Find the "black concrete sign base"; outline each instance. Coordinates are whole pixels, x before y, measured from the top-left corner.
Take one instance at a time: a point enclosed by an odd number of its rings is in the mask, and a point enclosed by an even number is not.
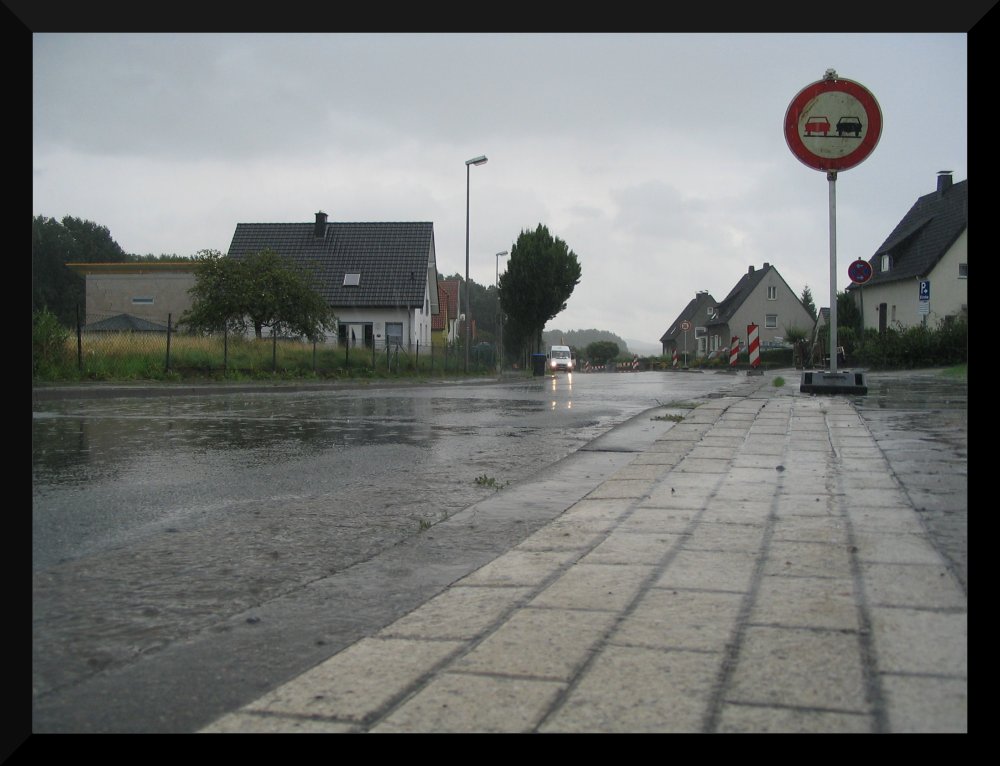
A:
[[[838,372],[822,371],[811,371],[803,372],[800,387],[800,392],[818,394],[847,394],[866,395],[868,391],[864,372],[857,372],[847,370]]]

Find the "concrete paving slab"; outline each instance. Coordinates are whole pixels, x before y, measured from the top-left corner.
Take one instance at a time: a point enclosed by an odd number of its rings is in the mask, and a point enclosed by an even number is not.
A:
[[[377,637],[414,638],[429,640],[472,640],[494,623],[507,615],[516,604],[526,601],[533,591],[531,586],[473,586],[457,585],[448,589],[380,631]]]
[[[756,564],[756,557],[753,553],[724,551],[681,550],[674,557],[666,571],[656,581],[656,587],[675,588],[691,588],[735,592],[745,592],[750,588],[752,575]]]
[[[617,619],[617,615],[611,611],[529,607],[518,611],[505,623],[473,649],[450,666],[451,670],[464,673],[487,674],[563,682],[570,680],[604,638]]]
[[[724,700],[734,702],[824,709],[863,714],[868,714],[867,687],[861,661],[857,634],[844,631],[750,625],[747,629],[730,682],[724,692]]]
[[[716,731],[720,733],[733,734],[861,734],[874,732],[873,717],[862,713],[825,711],[821,710],[738,704],[725,704],[720,714]]]
[[[467,673],[443,673],[369,731],[376,734],[432,732],[446,734],[477,733],[521,733],[533,731],[566,685],[560,683],[542,680],[474,675]]]
[[[577,609],[623,611],[634,599],[644,584],[656,571],[654,564],[615,564],[593,563],[588,555],[583,558],[569,571],[547,587],[530,602],[531,607],[549,607],[563,609]]]
[[[744,595],[739,593],[654,587],[646,591],[623,619],[609,640],[609,644],[664,649],[682,649],[703,652],[722,653],[733,639],[740,614]]]
[[[880,672],[899,674],[919,674],[966,679],[968,674],[967,655],[967,643],[953,641],[955,636],[967,637],[968,617],[965,611],[934,611],[927,609],[912,609],[876,607],[871,610],[873,642]]]
[[[968,687],[966,679],[947,679],[925,676],[898,676],[888,675],[881,678],[887,705],[889,729],[895,733],[928,734],[953,734],[968,733]]]
[[[781,625],[791,627],[816,628],[857,632],[861,629],[861,625],[854,582],[849,576],[839,577],[766,575],[761,578],[750,615],[750,621],[757,624]]]
[[[692,651],[668,651],[638,647],[609,646],[596,657],[579,683],[571,690],[562,704],[538,729],[545,733],[577,733],[598,732],[621,733],[688,733],[700,731],[711,699],[709,691],[719,675],[723,654]]]

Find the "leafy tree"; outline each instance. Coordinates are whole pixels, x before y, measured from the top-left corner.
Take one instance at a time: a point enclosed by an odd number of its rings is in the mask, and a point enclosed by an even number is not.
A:
[[[818,315],[817,309],[815,305],[811,291],[807,284],[804,288],[800,299],[803,305],[814,321],[817,319]]]
[[[854,332],[860,335],[862,331],[862,317],[859,309],[855,302],[853,295],[845,291],[837,293],[837,319],[838,335],[841,327],[849,328]]]
[[[576,256],[561,239],[552,236],[546,227],[540,223],[534,232],[524,230],[512,247],[505,273],[500,277],[499,290],[500,305],[506,317],[504,328],[506,346],[508,337],[512,348],[518,345],[539,348],[545,324],[565,308],[567,301],[581,277],[581,268]]]
[[[270,327],[274,333],[285,332],[315,340],[335,325],[336,318],[328,304],[314,288],[309,274],[268,248],[239,259],[229,258],[214,250],[200,251],[195,272],[196,284],[190,291],[194,299],[193,307],[180,318],[180,323],[196,333],[226,330],[245,334],[252,327],[256,337],[261,339],[263,327]]]
[[[75,324],[77,306],[83,306],[85,298],[85,279],[67,267],[67,263],[123,262],[129,257],[113,239],[108,229],[93,222],[67,216],[60,221],[42,216],[34,216],[32,222],[32,312],[48,310],[64,325]]]
[[[620,348],[618,344],[610,341],[596,341],[587,345],[585,353],[587,358],[595,365],[602,365],[617,358],[620,352]]]

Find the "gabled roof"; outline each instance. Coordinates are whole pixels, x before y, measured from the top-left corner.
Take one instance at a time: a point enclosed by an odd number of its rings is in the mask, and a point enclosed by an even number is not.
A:
[[[741,278],[718,307],[716,318],[707,323],[710,325],[727,324],[729,321],[769,272],[776,269],[768,263],[764,263],[763,268],[757,270],[752,267]]]
[[[698,322],[698,316],[707,316],[703,312],[709,305],[716,306],[716,301],[707,291],[697,293],[695,298],[689,302],[660,339],[661,345],[677,338],[683,332],[679,326],[683,320],[691,321],[693,325],[704,326]]]
[[[428,279],[432,278],[431,289],[432,314],[437,312],[436,265],[435,261],[433,224],[429,222],[325,222],[325,214],[317,214],[317,223],[238,223],[228,253],[229,257],[240,258],[267,248],[312,271],[317,281],[317,289],[332,307],[408,308],[423,306]]]
[[[869,260],[873,273],[865,287],[907,279],[926,277],[968,226],[968,179],[952,184],[949,175],[939,179],[939,190],[920,197]],[[891,262],[889,271],[883,273],[880,268],[882,254],[890,254]],[[847,289],[858,288],[853,282]]]
[[[165,333],[169,331],[167,325],[152,322],[129,314],[123,313],[84,326],[82,330],[86,332],[160,332]]]

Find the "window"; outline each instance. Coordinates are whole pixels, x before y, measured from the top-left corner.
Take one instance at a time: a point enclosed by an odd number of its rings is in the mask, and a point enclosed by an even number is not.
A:
[[[149,305],[153,305],[154,301],[153,297],[143,296],[138,296],[131,299],[132,304]]]
[[[358,286],[360,282],[360,273],[345,273],[343,282],[343,286]]]
[[[963,279],[967,278],[967,263],[958,263],[958,274],[959,278]]]
[[[770,328],[777,328],[777,314],[767,314],[765,317],[765,327]]]
[[[894,303],[891,307],[890,312],[890,321],[895,322],[896,320],[896,306]]]
[[[387,346],[391,348],[403,345],[403,327],[402,323],[387,322],[385,326],[386,328],[386,338]]]
[[[777,300],[777,286],[767,286],[767,300]]]
[[[714,319],[717,315],[716,307],[712,306],[707,306],[707,315],[709,319]]]
[[[881,256],[880,267],[880,271],[884,273],[890,271],[891,265],[891,256],[888,254],[884,254]]]

